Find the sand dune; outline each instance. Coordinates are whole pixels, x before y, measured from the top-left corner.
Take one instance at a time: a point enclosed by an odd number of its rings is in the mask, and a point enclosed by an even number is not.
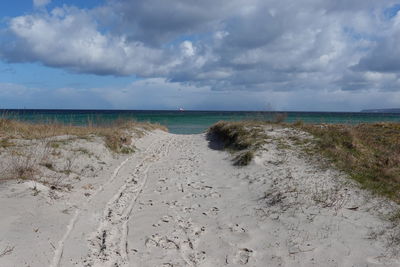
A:
[[[232,166],[229,153],[212,149],[204,134],[196,135],[176,135],[155,131],[134,142],[139,151],[127,156],[115,156],[99,151],[99,143],[94,142],[86,147],[99,157],[91,163],[96,171],[90,175],[81,175],[81,179],[75,182],[70,192],[59,190],[55,192],[44,185],[29,182],[19,183],[8,181],[0,185],[0,266],[88,266],[313,266],[399,266],[396,238],[400,238],[395,227],[385,218],[398,207],[389,201],[372,196],[347,180],[344,174],[303,153],[290,140],[289,136],[308,138],[306,134],[290,129],[279,128],[273,130],[267,129],[269,141],[249,166],[241,168]],[[78,164],[84,166],[89,164],[82,159]]]

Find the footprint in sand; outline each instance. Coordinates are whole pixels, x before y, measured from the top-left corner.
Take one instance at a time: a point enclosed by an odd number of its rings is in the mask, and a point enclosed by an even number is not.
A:
[[[191,228],[192,226],[191,220],[189,219],[190,220],[185,220],[181,218],[177,218],[177,221],[176,221],[179,226],[183,229],[186,230]]]
[[[204,198],[210,198],[208,197],[215,198],[221,198],[221,194],[217,192],[213,191],[215,192],[212,192],[208,194],[204,194]]]
[[[168,186],[158,186],[155,191],[155,192],[160,193],[164,192],[169,190]]]
[[[216,217],[218,215],[219,209],[216,207],[214,207],[206,211],[202,212],[203,215],[209,217]]]
[[[154,239],[156,237],[152,236],[151,238],[146,238],[145,243],[145,245],[147,248],[156,247],[158,246],[158,242]]]
[[[158,180],[158,182],[163,184],[167,182],[168,178],[162,178]]]
[[[204,226],[200,227],[194,227],[193,231],[195,236],[196,236],[198,237],[206,231],[206,227]]]
[[[242,248],[244,249],[239,249],[236,253],[233,259],[233,261],[234,263],[244,265],[248,263],[250,259],[251,255],[253,252],[252,250],[247,248]]]
[[[206,256],[206,252],[205,251],[202,251],[198,252],[190,253],[188,256],[189,260],[194,264],[197,265],[201,262],[205,260]]]
[[[182,210],[181,211],[185,213],[194,213],[192,212],[196,211],[197,208],[195,207],[184,207],[180,209]]]
[[[180,248],[180,246],[173,240],[166,237],[163,237],[160,241],[159,243],[161,248],[162,247],[164,249],[174,249],[179,250]]]
[[[181,208],[183,207],[178,201],[174,200],[175,201],[161,201],[161,203],[166,205],[167,206],[169,207],[167,208],[172,208],[177,207]]]
[[[160,247],[164,249],[174,249],[179,250],[180,248],[177,242],[172,239],[173,238],[169,238],[166,236],[161,236],[158,234],[154,234],[150,237],[147,237],[145,242],[145,246],[148,248],[156,247]]]
[[[217,216],[219,212],[219,208],[215,207],[212,207],[207,213],[211,215],[212,216]]]
[[[161,220],[161,221],[165,223],[169,223],[173,218],[173,217],[169,215],[166,215],[162,217]]]
[[[242,227],[238,224],[232,224],[230,225],[229,226],[229,230],[234,233],[244,233],[246,232],[245,228]]]

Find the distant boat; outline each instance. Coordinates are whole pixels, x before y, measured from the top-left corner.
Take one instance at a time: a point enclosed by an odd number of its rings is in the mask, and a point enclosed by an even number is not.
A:
[[[181,112],[185,111],[184,108],[180,107],[179,110]]]

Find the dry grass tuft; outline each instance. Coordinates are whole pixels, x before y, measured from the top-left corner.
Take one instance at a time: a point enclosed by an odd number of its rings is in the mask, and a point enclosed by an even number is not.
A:
[[[44,165],[49,158],[50,150],[49,141],[42,139],[44,140],[36,140],[29,146],[22,146],[18,147],[16,146],[6,147],[7,154],[4,158],[0,165],[0,172],[1,170],[0,180],[16,179],[27,180],[34,180],[36,175],[40,174],[39,165]]]
[[[350,175],[350,177],[357,181],[365,188],[369,189],[374,192],[388,197],[400,203],[400,123],[368,123],[370,124],[347,125],[341,125],[337,124],[327,125],[299,124],[294,126],[312,134],[316,139],[316,147],[317,151],[328,157],[336,166]]]
[[[223,147],[231,152],[234,156],[234,161],[235,165],[242,166],[248,165],[253,158],[256,151],[264,144],[267,137],[262,126],[263,123],[252,121],[232,122],[228,122],[220,121],[213,125],[208,129],[208,137],[214,137],[223,142]]]
[[[17,157],[13,157],[15,158],[11,161],[10,172],[9,174],[11,178],[12,177],[25,180],[32,179],[37,172],[36,164],[36,160],[34,160],[34,158],[30,156],[19,156]]]

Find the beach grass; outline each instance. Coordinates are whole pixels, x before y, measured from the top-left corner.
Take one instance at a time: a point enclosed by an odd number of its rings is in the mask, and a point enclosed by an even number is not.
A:
[[[320,153],[332,161],[336,167],[345,172],[353,179],[360,183],[362,187],[368,189],[377,194],[385,196],[400,203],[400,123],[364,123],[355,125],[347,124],[307,124],[297,123],[292,126],[312,134],[315,138],[316,152]]]
[[[253,118],[248,120],[236,121],[219,121],[208,128],[207,132],[208,138],[214,137],[223,143],[223,148],[231,152],[233,159],[234,165],[243,166],[250,164],[257,152],[262,146],[268,138],[264,128],[265,125],[278,125],[283,123],[287,118],[287,113],[275,112],[271,116],[269,120]]]
[[[250,163],[258,149],[261,148],[267,137],[263,128],[259,121],[250,121],[232,122],[220,121],[210,127],[207,133],[210,138],[213,137],[222,142],[224,148],[231,152],[234,157],[233,160],[235,165],[242,166],[248,165]]]
[[[135,148],[132,138],[143,136],[145,132],[157,129],[167,131],[165,127],[161,125],[124,120],[117,120],[112,123],[102,124],[94,124],[89,122],[86,126],[78,126],[54,122],[32,123],[1,117],[0,118],[0,154],[2,154],[4,160],[0,163],[0,180],[18,179],[23,180],[37,180],[39,175],[41,175],[41,165],[55,173],[54,162],[54,157],[60,154],[60,149],[68,144],[73,140],[82,139],[90,141],[97,137],[104,142],[104,146],[113,153],[122,154],[128,154],[134,152]],[[72,152],[82,154],[88,157],[94,156],[92,152],[85,148],[80,147],[71,150]],[[72,160],[68,158],[65,161],[65,169],[56,171],[68,175],[71,173]],[[58,183],[56,178],[45,182],[48,183]]]
[[[143,122],[138,122],[130,120],[117,120],[111,123],[105,124],[94,124],[89,122],[86,126],[79,126],[55,122],[37,123],[32,123],[0,117],[0,146],[4,147],[12,144],[7,140],[14,139],[23,139],[28,140],[39,139],[43,139],[51,137],[67,135],[75,136],[79,138],[88,138],[91,136],[98,136],[103,137],[107,148],[114,152],[121,153],[126,153],[131,152],[125,147],[131,144],[131,134],[133,133],[140,136],[144,134],[144,131],[149,131],[158,129],[167,131],[166,127],[158,124],[154,124]]]

